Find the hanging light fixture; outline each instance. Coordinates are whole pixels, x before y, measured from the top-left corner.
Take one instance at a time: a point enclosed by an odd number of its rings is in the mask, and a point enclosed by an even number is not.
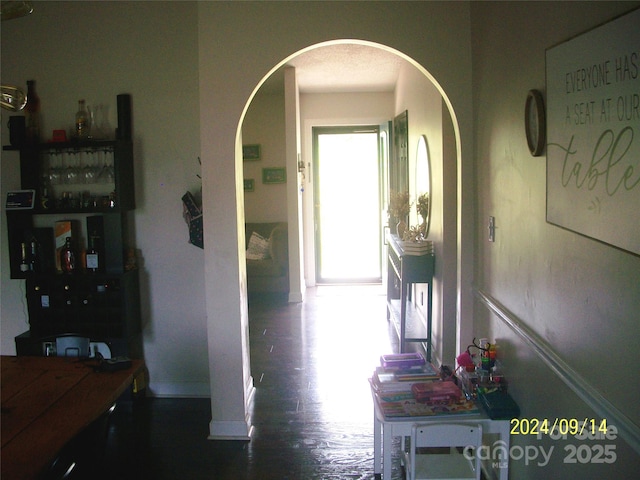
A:
[[[32,13],[33,9],[33,5],[31,1],[5,1],[3,0],[0,5],[0,10],[1,20],[3,21],[21,17]]]
[[[11,85],[1,85],[1,91],[0,104],[4,109],[15,112],[23,109],[27,102],[27,95],[21,88]]]

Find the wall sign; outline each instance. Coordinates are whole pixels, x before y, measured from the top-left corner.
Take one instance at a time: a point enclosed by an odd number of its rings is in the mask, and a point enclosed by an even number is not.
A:
[[[640,27],[640,10],[636,10],[546,51],[547,125],[547,221],[562,227],[640,255]]]

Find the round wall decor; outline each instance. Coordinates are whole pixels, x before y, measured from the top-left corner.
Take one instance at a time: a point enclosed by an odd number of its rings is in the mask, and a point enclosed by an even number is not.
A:
[[[540,156],[544,150],[546,139],[546,124],[544,104],[542,93],[538,90],[530,90],[528,93],[525,106],[525,130],[527,142],[530,151],[533,156]]]

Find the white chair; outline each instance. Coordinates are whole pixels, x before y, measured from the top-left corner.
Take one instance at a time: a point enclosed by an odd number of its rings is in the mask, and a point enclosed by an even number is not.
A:
[[[410,448],[405,461],[406,478],[410,480],[421,480],[425,479],[434,480],[480,480],[481,476],[480,460],[476,450],[482,445],[482,429],[481,425],[470,423],[426,423],[413,425]],[[418,452],[419,449],[434,448],[449,447],[449,453],[424,453]],[[462,447],[462,453],[457,449]]]

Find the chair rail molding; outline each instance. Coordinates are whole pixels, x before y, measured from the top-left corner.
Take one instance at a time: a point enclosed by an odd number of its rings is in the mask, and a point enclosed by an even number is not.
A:
[[[550,345],[505,307],[487,293],[476,287],[475,292],[476,296],[483,305],[500,319],[515,333],[530,346],[539,357],[573,392],[602,418],[607,418],[608,423],[616,426],[618,433],[636,452],[640,453],[640,427],[632,421],[622,412],[604,397],[569,365],[559,357]]]

